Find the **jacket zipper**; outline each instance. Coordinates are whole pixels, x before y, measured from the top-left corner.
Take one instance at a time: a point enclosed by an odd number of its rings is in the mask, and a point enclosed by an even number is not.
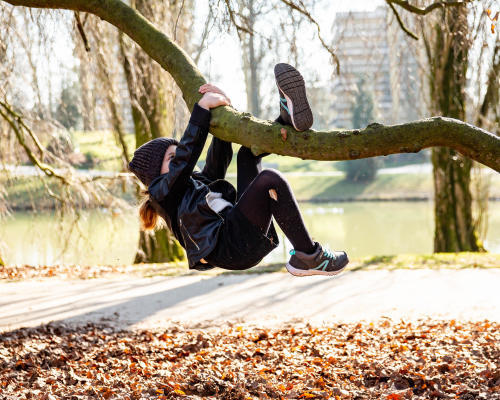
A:
[[[199,251],[200,249],[196,242],[194,241],[189,232],[185,226],[182,221],[182,219],[179,219],[180,223],[180,224],[184,229],[187,235],[192,242],[197,248]]]

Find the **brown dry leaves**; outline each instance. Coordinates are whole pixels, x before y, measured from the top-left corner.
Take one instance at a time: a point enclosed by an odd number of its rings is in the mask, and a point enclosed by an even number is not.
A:
[[[423,321],[416,323],[399,323],[383,320],[375,324],[347,324],[318,328],[303,325],[270,330],[238,326],[207,330],[170,329],[162,332],[142,331],[113,331],[109,328],[92,325],[70,329],[60,325],[51,325],[2,333],[0,337],[0,398],[11,399],[41,398],[46,399],[110,399],[114,398],[137,399],[205,398],[242,399],[382,399],[392,400],[411,399],[500,399],[500,324],[491,322],[468,323]]]
[[[78,278],[82,279],[95,278],[110,274],[125,273],[134,270],[133,266],[94,265],[85,266],[73,265],[62,265],[14,265],[0,266],[0,280],[19,280],[37,278],[49,278],[56,277],[68,279],[69,278]]]

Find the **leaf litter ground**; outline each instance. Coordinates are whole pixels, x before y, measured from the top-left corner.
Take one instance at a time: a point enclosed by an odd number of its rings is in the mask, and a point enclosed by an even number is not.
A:
[[[391,400],[414,399],[500,399],[500,324],[495,322],[469,322],[424,320],[409,322],[395,322],[384,318],[375,323],[341,324],[317,327],[297,323],[271,329],[240,325],[231,325],[208,329],[171,328],[160,331],[115,331],[109,327],[91,324],[78,327],[48,324],[35,328],[24,328],[0,334],[0,399],[201,399],[384,399]]]

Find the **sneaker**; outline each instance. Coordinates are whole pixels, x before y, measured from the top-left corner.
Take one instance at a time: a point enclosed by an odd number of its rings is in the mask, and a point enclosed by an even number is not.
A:
[[[288,64],[280,63],[275,65],[274,69],[275,77],[280,96],[280,116],[287,124],[291,125],[298,131],[308,130],[313,125],[313,115],[306,96],[305,83],[303,77],[295,68]]]
[[[290,252],[291,257],[286,266],[287,270],[293,275],[297,276],[326,275],[330,276],[339,274],[346,266],[349,261],[347,254],[343,251],[336,251],[324,250],[320,244],[316,242],[317,246],[316,250],[311,254],[306,253],[292,249]]]

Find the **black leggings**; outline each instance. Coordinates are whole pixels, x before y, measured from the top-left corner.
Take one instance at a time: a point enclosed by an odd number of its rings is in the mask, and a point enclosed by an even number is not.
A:
[[[281,229],[293,245],[294,249],[308,253],[313,252],[315,246],[305,226],[296,201],[290,186],[286,179],[279,171],[268,169],[262,171],[261,160],[267,153],[255,157],[249,148],[242,146],[237,155],[237,202],[235,206],[246,216],[248,220],[261,229],[263,233],[267,234],[273,216]],[[269,192],[273,188],[277,195],[277,200],[272,199]]]

